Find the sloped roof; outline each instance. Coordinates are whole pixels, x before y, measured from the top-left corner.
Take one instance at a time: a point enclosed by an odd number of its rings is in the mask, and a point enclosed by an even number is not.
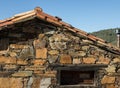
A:
[[[13,24],[26,21],[32,19],[36,17],[42,20],[44,20],[57,26],[63,27],[71,31],[87,38],[90,40],[95,41],[93,42],[100,43],[98,44],[103,46],[110,51],[119,55],[120,55],[120,50],[119,48],[114,46],[109,43],[108,43],[104,40],[95,36],[92,35],[88,33],[76,28],[65,22],[63,22],[61,18],[52,16],[45,13],[43,11],[40,7],[36,7],[34,10],[18,14],[17,14],[10,18],[4,20],[0,20],[0,30],[4,29],[3,28]]]

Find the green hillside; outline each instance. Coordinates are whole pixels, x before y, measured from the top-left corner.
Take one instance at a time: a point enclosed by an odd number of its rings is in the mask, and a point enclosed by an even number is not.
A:
[[[90,33],[92,34],[107,41],[108,42],[114,44],[112,45],[116,45],[116,43],[117,37],[115,31],[118,29],[120,29],[120,28],[113,28],[115,29],[109,29],[101,30],[96,32]]]

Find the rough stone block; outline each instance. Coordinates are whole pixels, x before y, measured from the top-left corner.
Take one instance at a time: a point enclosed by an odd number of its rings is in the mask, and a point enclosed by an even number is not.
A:
[[[13,70],[11,71],[16,70],[18,69],[18,66],[16,65],[5,65],[3,68],[3,69],[8,71]]]
[[[113,63],[120,63],[120,58],[115,58],[114,60],[113,58]]]
[[[33,47],[29,47],[29,48],[22,49],[22,50],[19,55],[18,57],[22,59],[26,59],[30,57],[34,57],[34,51]]]
[[[42,88],[40,87],[41,79],[42,78],[37,77],[35,78],[33,78],[33,83],[31,88]]]
[[[115,83],[115,77],[104,76],[101,81],[102,84],[110,84]]]
[[[100,64],[109,64],[110,60],[110,59],[102,57],[100,57],[98,61],[95,63]]]
[[[106,67],[106,71],[109,73],[115,73],[116,68],[115,65],[111,65],[110,67],[109,65],[107,69]]]
[[[37,66],[31,65],[33,66],[25,66],[25,70],[28,71],[42,71],[46,69],[46,67],[42,66]]]
[[[3,63],[10,64],[16,64],[16,58],[10,57],[0,56],[0,63],[5,64]]]
[[[33,59],[33,64],[36,65],[44,65],[46,62],[46,60],[39,59],[35,59],[34,61]]]
[[[88,58],[83,58],[83,63],[88,64],[94,64],[96,60],[94,57],[86,57]]]
[[[22,78],[10,78],[10,87],[8,88],[23,88]],[[9,82],[9,81],[8,80],[8,82]]]
[[[54,42],[54,43],[56,47],[56,49],[62,50],[67,49],[67,43],[65,42]]]
[[[63,64],[71,64],[72,63],[72,59],[70,55],[66,55],[64,54],[60,56],[60,63]]]
[[[27,77],[32,76],[32,71],[21,71],[17,72],[11,75],[14,77]]]
[[[73,58],[73,64],[80,64],[81,62],[79,58]]]
[[[51,50],[47,53],[51,55],[55,55],[59,54],[59,51],[55,50]]]
[[[43,78],[40,83],[40,88],[48,88],[51,83],[51,78]]]
[[[47,49],[45,48],[41,49],[36,49],[36,58],[40,58],[44,59],[47,58]]]
[[[44,75],[44,77],[56,77],[57,71],[46,71]]]
[[[45,40],[41,40],[37,39],[39,40],[34,40],[33,44],[35,48],[45,48],[46,44],[46,41]]]
[[[27,45],[22,45],[16,44],[12,44],[11,43],[10,48],[15,49],[24,49],[30,47]]]
[[[58,72],[56,71],[47,71],[44,73],[49,74],[56,74]]]
[[[17,53],[15,52],[9,52],[9,55],[12,57],[16,57],[17,55]]]
[[[54,56],[48,56],[48,59],[49,63],[56,63],[58,59],[58,55]]]
[[[71,52],[70,50],[69,54],[74,57],[82,57],[86,55],[86,52],[82,51]]]
[[[38,38],[40,39],[40,40],[44,38],[45,34],[39,34]]]
[[[14,71],[0,71],[0,77],[9,77],[13,72]]]
[[[27,65],[29,63],[25,60],[21,59],[17,59],[17,64],[20,65]]]
[[[37,75],[39,74],[43,74],[45,72],[41,70],[35,70],[33,73]]]
[[[85,51],[87,51],[88,50],[90,46],[82,46],[82,50]]]
[[[116,88],[114,84],[108,84],[110,85],[106,85],[106,88]]]
[[[30,77],[27,84],[27,88],[31,88],[33,81],[33,77]]]
[[[22,78],[0,78],[0,88],[23,88]]]
[[[4,63],[11,64],[16,64],[16,58],[9,57],[7,61]]]
[[[46,73],[42,75],[45,77],[51,77],[49,78],[53,77],[56,77],[56,74],[50,73]]]
[[[10,79],[8,78],[0,78],[0,88],[10,88],[10,82],[9,84]]]

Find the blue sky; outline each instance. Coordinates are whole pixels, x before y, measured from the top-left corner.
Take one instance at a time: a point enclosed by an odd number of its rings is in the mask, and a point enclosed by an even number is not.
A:
[[[69,23],[75,27],[76,27],[87,32],[91,32],[96,31],[103,29],[114,28],[120,27],[120,0],[0,0],[0,20],[11,17],[12,16],[19,13],[31,10],[38,6],[42,8],[44,12],[45,12],[54,16],[59,16],[64,21],[68,23]]]

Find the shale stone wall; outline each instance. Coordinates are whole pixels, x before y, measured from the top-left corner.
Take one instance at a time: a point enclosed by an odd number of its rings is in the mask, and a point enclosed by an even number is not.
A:
[[[29,23],[22,23],[22,27],[18,26],[14,26],[14,31],[10,31],[8,35],[12,36],[12,32],[14,36],[16,32],[17,35],[24,34],[23,36],[17,36],[18,39],[14,38],[10,39],[11,43],[6,51],[1,51],[0,54],[0,88],[56,88],[56,86],[58,79],[56,78],[57,74],[57,70],[55,70],[50,67],[49,66],[56,63],[61,64],[66,64],[64,65],[71,64],[107,64],[108,66],[107,68],[99,70],[98,73],[98,80],[96,80],[97,84],[97,87],[81,87],[84,88],[120,88],[120,60],[120,56],[114,54],[108,51],[104,47],[101,47],[94,42],[82,36],[75,33],[71,32],[66,29],[58,27],[52,25],[50,26],[40,25],[40,23],[36,23],[33,22]],[[18,29],[22,31],[19,32]],[[9,30],[5,30],[5,32],[7,31]],[[4,35],[4,30],[3,33]],[[34,36],[36,37],[31,37]],[[19,39],[20,41],[17,40]]]

